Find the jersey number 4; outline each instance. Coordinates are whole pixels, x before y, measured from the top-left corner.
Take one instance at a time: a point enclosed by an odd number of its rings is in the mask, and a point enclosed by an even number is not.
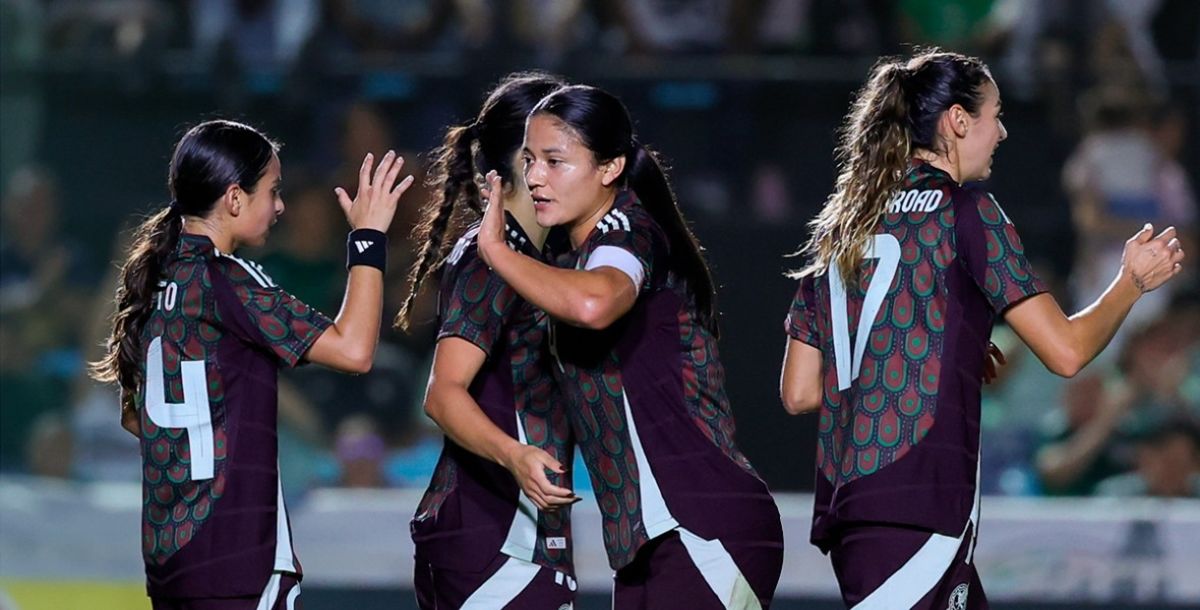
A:
[[[834,341],[835,363],[838,379],[839,391],[846,390],[859,375],[870,331],[893,281],[899,264],[901,249],[898,240],[890,234],[877,234],[869,243],[865,259],[879,259],[875,271],[870,280],[863,302],[855,334],[853,353],[850,347],[851,336],[849,330],[847,297],[844,280],[838,268],[833,265],[828,275],[830,284],[832,333]]]
[[[167,403],[165,396],[165,381],[163,369],[162,338],[157,336],[150,344],[147,356],[146,379],[146,408],[149,419],[156,425],[163,428],[186,429],[189,443],[191,480],[196,481],[210,479],[214,477],[214,440],[204,360],[184,361],[180,362],[184,403]]]

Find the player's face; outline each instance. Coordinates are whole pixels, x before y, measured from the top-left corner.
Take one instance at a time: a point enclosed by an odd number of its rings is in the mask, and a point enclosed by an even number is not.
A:
[[[256,185],[253,193],[243,193],[244,199],[236,223],[237,228],[235,240],[238,245],[259,246],[265,244],[271,227],[284,211],[284,204],[281,195],[281,163],[276,155],[272,155],[266,170]]]
[[[977,116],[969,116],[967,134],[959,141],[960,181],[965,182],[989,178],[994,153],[1000,142],[1008,136],[1001,120],[1001,106],[998,88],[990,79],[983,86],[983,99]]]
[[[525,181],[532,199],[538,224],[544,227],[567,225],[574,245],[581,244],[614,197],[613,179],[610,164],[598,164],[592,151],[583,144],[573,130],[552,115],[533,115],[528,121],[522,157]]]

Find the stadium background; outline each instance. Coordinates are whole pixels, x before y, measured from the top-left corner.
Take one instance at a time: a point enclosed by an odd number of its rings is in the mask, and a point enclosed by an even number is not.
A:
[[[1200,179],[1200,4],[1191,0],[753,0],[191,0],[0,0],[0,590],[0,609],[141,607],[135,520],[139,499],[136,443],[118,428],[115,394],[85,379],[84,363],[97,356],[114,285],[114,260],[132,216],[165,204],[169,147],[189,125],[212,116],[246,120],[281,141],[287,210],[266,249],[246,254],[262,262],[278,283],[329,313],[341,302],[344,226],[330,189],[351,182],[363,152],[404,150],[416,172],[447,124],[470,119],[490,85],[509,70],[543,69],[614,91],[629,105],[642,139],[667,157],[683,207],[708,251],[719,287],[725,362],[741,447],[781,497],[791,555],[781,585],[781,607],[835,607],[823,561],[805,542],[815,434],[813,417],[788,418],[776,397],[783,320],[794,285],[781,275],[832,184],[835,129],[874,58],[919,44],[978,54],[991,64],[1001,89],[1009,138],[999,147],[989,187],[1016,224],[1035,263],[1066,307],[1090,303],[1115,269],[1107,254],[1142,220],[1179,225],[1192,258],[1196,257],[1196,185]],[[980,566],[997,607],[1156,607],[1200,602],[1194,575],[1200,572],[1200,324],[1194,259],[1187,275],[1135,308],[1133,320],[1105,354],[1075,380],[1054,379],[1002,328],[995,335],[1013,363],[984,399],[984,483],[985,499]],[[281,398],[283,471],[296,525],[310,608],[398,607],[410,604],[406,525],[440,448],[440,436],[419,410],[432,339],[428,323],[407,337],[388,330],[374,372],[348,379],[311,367],[286,375]],[[424,193],[413,191],[395,223],[387,312],[407,293],[402,271],[414,254],[406,235]],[[604,570],[582,536],[584,607],[605,607]],[[353,552],[374,538],[388,543]]]

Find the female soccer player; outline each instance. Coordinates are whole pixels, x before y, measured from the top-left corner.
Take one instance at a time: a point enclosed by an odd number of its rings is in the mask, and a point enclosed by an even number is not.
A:
[[[1154,238],[1148,225],[1126,243],[1124,264],[1107,292],[1086,309],[1068,319],[1032,271],[1012,222],[989,193],[970,183],[989,177],[993,152],[1007,135],[1000,118],[1000,95],[988,69],[980,60],[953,53],[930,51],[908,60],[878,62],[848,114],[837,154],[841,169],[832,195],[812,225],[812,236],[803,251],[808,257],[786,325],[789,336],[780,386],[784,404],[792,414],[820,408],[813,543],[830,555],[846,605],[858,608],[987,608],[972,559],[979,512],[980,384],[988,364],[988,340],[995,317],[1000,314],[1053,373],[1073,376],[1105,346],[1136,299],[1178,273],[1183,254],[1171,228]]]
[[[556,610],[572,605],[575,595],[568,506],[576,500],[564,465],[570,465],[573,450],[564,405],[547,365],[547,317],[516,293],[479,258],[476,242],[477,225],[467,230],[448,253],[446,247],[463,228],[451,226],[467,213],[479,215],[481,195],[475,181],[477,168],[503,176],[503,199],[510,214],[504,220],[504,246],[538,260],[549,232],[535,223],[532,200],[522,181],[516,179],[526,115],[540,99],[564,84],[557,78],[538,74],[512,74],[490,93],[474,122],[448,130],[430,177],[436,194],[426,207],[417,242],[425,244],[412,270],[412,290],[395,322],[402,329],[410,323],[411,305],[425,279],[441,271],[438,311],[438,337],[424,408],[448,437],[429,487],[418,506],[411,525],[416,557],[414,583],[421,608],[523,608]]]
[[[574,252],[566,268],[556,268],[506,246],[499,178],[489,176],[489,205],[478,238],[480,255],[517,293],[551,315],[551,346],[556,362],[553,368],[567,396],[572,427],[593,482],[603,519],[603,538],[615,574],[614,608],[761,608],[770,604],[782,565],[783,539],[779,514],[767,487],[734,444],[734,420],[723,385],[724,373],[716,348],[717,314],[712,280],[698,243],[683,219],[666,176],[654,155],[636,141],[628,111],[615,96],[593,87],[571,85],[541,100],[528,119],[523,152],[524,170],[539,226],[565,226]]]
[[[142,538],[148,589],[154,610],[252,610],[296,608],[302,569],[294,554],[277,465],[277,370],[306,360],[357,374],[370,370],[379,333],[387,231],[400,197],[413,181],[411,176],[395,184],[404,162],[389,151],[374,169],[371,154],[364,159],[354,200],[339,187],[336,194],[352,229],[347,242],[348,287],[341,311],[334,322],[277,287],[259,265],[232,254],[242,245],[262,245],[284,206],[280,195],[281,167],[276,144],[248,125],[220,120],[195,125],[177,144],[170,166],[169,184],[174,201],[140,225],[123,267],[116,297],[118,307],[106,357],[94,366],[96,379],[121,385],[123,425],[141,439],[144,500]]]

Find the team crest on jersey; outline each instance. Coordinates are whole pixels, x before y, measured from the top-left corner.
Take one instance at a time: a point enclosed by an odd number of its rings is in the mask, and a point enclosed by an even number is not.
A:
[[[947,610],[966,610],[969,584],[963,582],[953,590],[950,596]]]

